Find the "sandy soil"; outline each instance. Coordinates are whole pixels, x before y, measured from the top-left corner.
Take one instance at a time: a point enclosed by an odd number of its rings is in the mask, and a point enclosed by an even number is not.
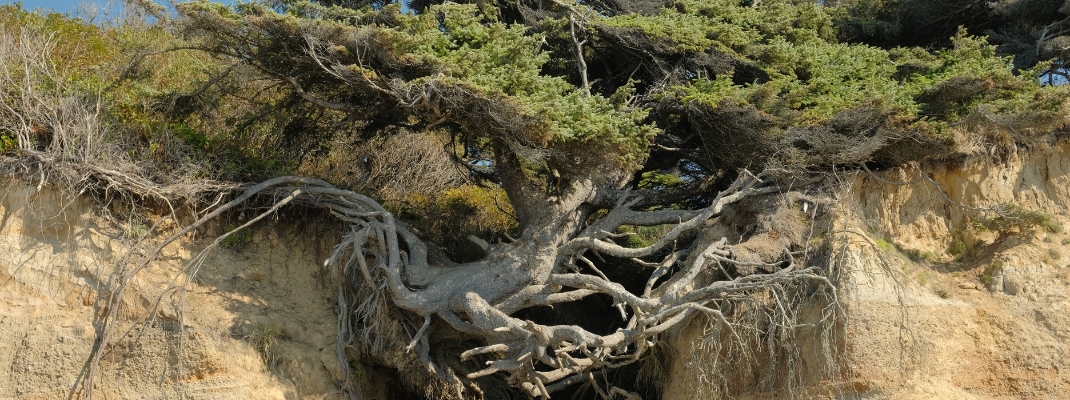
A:
[[[845,250],[830,261],[840,270],[837,281],[845,312],[837,344],[844,374],[823,378],[819,346],[802,334],[803,386],[795,389],[802,397],[920,399],[1057,399],[1070,394],[1070,236],[1066,233],[999,234],[970,228],[979,214],[948,204],[931,185],[892,186],[861,175],[847,178],[833,221],[832,244]],[[120,309],[120,331],[130,330],[125,339],[107,349],[95,393],[107,399],[203,398],[208,399],[338,399],[341,369],[335,349],[336,322],[334,285],[320,267],[338,236],[337,228],[286,215],[259,225],[224,248],[215,250],[194,276],[185,263],[233,220],[181,240],[137,276]],[[0,399],[53,399],[74,396],[100,328],[99,290],[108,284],[119,261],[158,216],[114,203],[106,206],[89,197],[66,194],[54,188],[10,180],[0,182]],[[982,163],[924,168],[952,198],[967,204],[981,206],[1007,202],[1043,211],[1070,228],[1070,148],[1065,144],[995,165]],[[685,356],[669,359],[663,387],[665,399],[701,398],[693,383],[704,378]],[[357,385],[366,398],[390,399],[382,372],[356,362]],[[700,324],[693,324],[672,342],[674,354],[688,354]],[[880,172],[886,179],[911,180],[916,169]],[[788,393],[740,390],[739,398],[781,397]]]

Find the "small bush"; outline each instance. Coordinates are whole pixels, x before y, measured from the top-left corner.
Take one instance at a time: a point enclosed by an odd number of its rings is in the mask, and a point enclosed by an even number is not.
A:
[[[674,227],[673,225],[660,225],[656,226],[624,226],[618,229],[617,233],[627,233],[628,235],[620,238],[617,242],[625,247],[634,248],[640,248],[652,245]]]
[[[18,148],[18,142],[16,138],[12,136],[6,134],[0,133],[0,154],[13,150]]]
[[[964,258],[970,247],[962,240],[955,240],[950,244],[948,249],[948,253],[955,257],[956,260],[960,260]]]
[[[1038,210],[1027,209],[1015,204],[1005,203],[996,207],[997,211],[997,216],[990,218],[985,218],[972,222],[975,228],[982,231],[993,231],[1002,234],[1025,234],[1033,232],[1036,228],[1040,228],[1049,233],[1058,233],[1062,231],[1062,225],[1051,215]]]
[[[464,185],[439,192],[434,198],[417,194],[413,194],[393,204],[387,203],[387,207],[393,207],[399,216],[432,239],[436,243],[442,244],[444,249],[450,257],[456,261],[473,261],[483,257],[483,250],[467,239],[467,235],[473,235],[488,242],[492,242],[503,237],[505,233],[515,230],[517,226],[516,220],[512,217],[513,210],[503,189],[495,187],[485,187],[474,185]]]
[[[923,286],[927,285],[929,281],[929,272],[927,271],[923,271],[917,275],[917,279],[919,284]]]
[[[236,248],[251,241],[251,232],[248,230],[241,230],[243,231],[236,232],[225,238],[220,242],[220,245],[225,248]],[[230,232],[237,228],[237,226],[233,224],[229,224],[225,229],[226,232]]]
[[[277,363],[280,359],[279,355],[273,350],[277,342],[282,336],[282,332],[277,326],[270,324],[261,324],[258,328],[256,332],[246,337],[246,340],[250,342],[263,359],[265,368],[269,369]]]
[[[932,252],[928,251],[923,251],[915,249],[904,250],[904,252],[911,261],[916,262],[921,262],[936,263],[940,261],[940,257],[936,254]]]
[[[890,242],[886,240],[881,239],[877,239],[875,242],[878,248],[879,248],[884,252],[891,252],[896,250],[896,246]]]
[[[937,263],[941,261],[941,257],[934,253],[929,251],[924,251],[916,249],[905,249],[887,240],[881,239],[875,240],[876,245],[882,252],[894,254],[898,253],[903,255],[912,262],[917,263],[924,262],[933,263]]]
[[[996,275],[1002,271],[1003,263],[997,260],[989,264],[982,273],[981,278],[981,282],[986,286],[991,285],[994,275]]]

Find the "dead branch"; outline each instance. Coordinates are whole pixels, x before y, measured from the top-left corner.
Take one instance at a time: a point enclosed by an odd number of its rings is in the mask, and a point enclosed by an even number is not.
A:
[[[574,43],[577,60],[577,66],[581,81],[581,88],[585,91],[587,95],[590,95],[590,86],[588,79],[587,65],[583,53],[583,46],[586,42],[586,40],[579,40],[576,33],[576,27],[577,23],[574,16],[570,14],[569,19],[569,23],[570,35]]]

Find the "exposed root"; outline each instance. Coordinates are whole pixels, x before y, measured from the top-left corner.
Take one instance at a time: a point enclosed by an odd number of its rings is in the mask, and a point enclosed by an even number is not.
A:
[[[775,264],[739,261],[727,240],[681,242],[681,238],[719,216],[728,205],[750,197],[781,191],[782,187],[769,185],[747,174],[702,210],[631,210],[634,201],[623,197],[612,210],[572,235],[526,234],[512,243],[488,245],[486,259],[461,265],[429,265],[427,245],[372,199],[312,178],[280,177],[245,187],[232,201],[216,201],[205,214],[155,244],[141,255],[133,248],[116,264],[116,277],[104,303],[99,337],[81,383],[83,399],[91,399],[102,355],[131,332],[116,334],[116,319],[128,284],[169,245],[227,212],[254,200],[272,205],[236,229],[224,233],[189,261],[185,269],[186,283],[197,274],[208,253],[226,238],[289,205],[323,209],[348,227],[325,264],[338,283],[339,331],[337,353],[343,373],[343,388],[354,388],[348,361],[357,354],[370,354],[401,370],[425,370],[425,381],[444,397],[483,397],[480,380],[493,375],[530,396],[545,398],[571,384],[586,382],[605,398],[631,398],[633,394],[594,379],[596,372],[625,366],[646,358],[670,330],[678,328],[700,315],[708,324],[701,349],[720,355],[726,342],[746,358],[756,344],[768,354],[788,354],[775,364],[789,366],[778,385],[797,386],[792,368],[799,356],[789,351],[773,351],[795,341],[796,306],[819,294],[828,304],[821,325],[833,324],[837,301],[835,288],[819,268],[800,266],[788,248]],[[612,297],[626,323],[614,332],[599,335],[575,325],[543,325],[511,316],[519,309],[572,302],[597,294]],[[635,259],[652,269],[642,293],[633,293],[608,278],[592,260],[591,255]],[[168,200],[175,194],[125,175],[91,168],[85,178],[86,182]],[[639,248],[624,247],[611,240],[621,226],[652,226],[675,225],[651,245]],[[437,347],[443,337],[483,344],[455,353]],[[733,276],[724,271],[727,265],[760,267],[772,272]],[[695,366],[700,374],[718,374],[722,365]],[[753,317],[740,310],[763,310]]]

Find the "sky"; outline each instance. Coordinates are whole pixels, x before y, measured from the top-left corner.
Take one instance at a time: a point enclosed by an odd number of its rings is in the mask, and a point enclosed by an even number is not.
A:
[[[124,0],[6,0],[0,0],[0,4],[8,4],[21,2],[24,10],[44,9],[81,18],[92,23],[98,23],[104,21],[115,20],[123,12]],[[169,0],[154,0],[157,4],[161,4],[173,11],[173,6]],[[236,0],[211,0],[230,4]]]
[[[31,10],[40,8],[61,13],[68,13],[73,16],[82,16],[79,14],[96,11],[98,14],[102,14],[104,10],[111,10],[116,13],[121,8],[122,0],[90,0],[86,1],[78,0],[22,0],[23,9]],[[15,3],[15,1],[0,0],[5,4]]]

